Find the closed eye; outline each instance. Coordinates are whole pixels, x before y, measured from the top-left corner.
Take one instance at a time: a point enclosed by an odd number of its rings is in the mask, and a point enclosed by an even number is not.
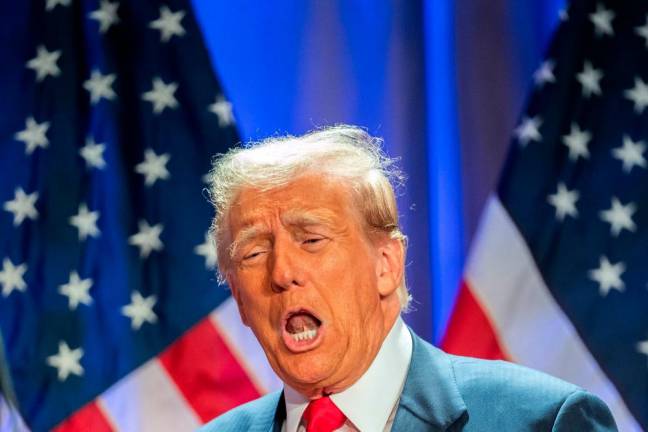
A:
[[[255,257],[261,254],[263,252],[256,252],[249,254],[243,257],[244,260],[250,259]]]
[[[323,240],[325,239],[323,238],[311,238],[304,240],[303,243],[308,244],[314,244]]]
[[[249,253],[243,256],[242,261],[249,262],[262,255],[267,251],[263,250],[254,250]]]
[[[302,240],[302,248],[309,252],[317,252],[323,249],[328,242],[329,239],[326,237],[321,237],[307,237]]]

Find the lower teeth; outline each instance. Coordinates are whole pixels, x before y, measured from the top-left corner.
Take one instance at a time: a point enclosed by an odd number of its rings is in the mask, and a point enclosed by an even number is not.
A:
[[[291,337],[296,341],[308,340],[312,339],[316,336],[317,332],[317,330],[307,330],[299,333],[291,334]]]

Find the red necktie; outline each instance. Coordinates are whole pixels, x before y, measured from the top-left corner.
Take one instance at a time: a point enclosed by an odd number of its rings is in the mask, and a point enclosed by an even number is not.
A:
[[[311,401],[308,405],[302,417],[302,419],[305,424],[307,432],[331,432],[341,427],[345,423],[346,417],[332,401],[327,396]]]

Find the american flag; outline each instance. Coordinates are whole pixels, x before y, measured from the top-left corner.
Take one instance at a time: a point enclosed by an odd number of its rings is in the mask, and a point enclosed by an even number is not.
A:
[[[526,111],[515,129],[511,148],[499,185],[487,205],[466,268],[463,283],[443,346],[451,352],[493,358],[506,358],[540,369],[589,389],[608,403],[622,432],[648,429],[648,168],[646,157],[648,128],[648,2],[626,2],[575,0],[561,14],[561,22],[545,59],[533,76],[533,89]]]
[[[207,233],[213,212],[204,195],[211,157],[239,141],[231,108],[216,78],[188,1],[36,0],[4,3],[2,17],[2,65],[0,72],[0,328],[6,346],[8,369],[16,396],[17,408],[26,426],[34,430],[72,430],[175,431],[192,430],[216,415],[277,386],[248,330],[242,329],[226,288],[216,284],[214,254]],[[4,401],[0,413],[7,411]]]

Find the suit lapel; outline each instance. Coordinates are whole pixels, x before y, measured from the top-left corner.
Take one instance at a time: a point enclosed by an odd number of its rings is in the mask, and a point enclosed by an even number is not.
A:
[[[254,418],[249,427],[248,432],[280,432],[285,418],[285,406],[283,393],[282,391],[278,391],[265,396],[257,401],[262,402],[255,409],[254,414]]]
[[[456,423],[461,424],[467,419],[467,409],[454,378],[454,371],[449,357],[444,353],[412,333],[413,351],[410,366],[392,429],[393,432],[414,430],[445,431]],[[457,423],[463,416],[464,420]]]
[[[282,426],[285,420],[286,416],[286,405],[284,399],[284,395],[283,391],[282,391],[278,400],[272,422],[265,430],[273,432],[281,432]]]

